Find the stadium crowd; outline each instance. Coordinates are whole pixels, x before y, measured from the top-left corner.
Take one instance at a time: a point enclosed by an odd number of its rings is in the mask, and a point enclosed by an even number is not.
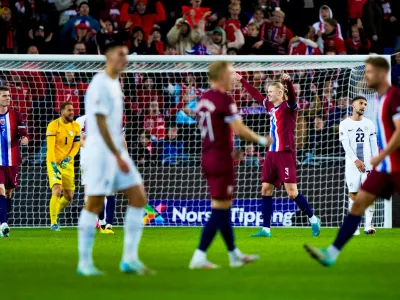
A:
[[[132,55],[297,55],[394,54],[400,47],[400,1],[392,0],[254,0],[250,1],[230,0],[31,0],[24,1],[0,0],[0,53],[57,54],[101,54],[103,46],[115,39],[124,40]],[[199,150],[199,135],[193,117],[198,97],[208,85],[206,73],[126,73],[121,83],[125,92],[127,140],[139,164],[164,163],[190,163]],[[297,129],[298,158],[305,162],[313,155],[335,155],[341,150],[336,135],[340,121],[349,114],[347,94],[349,70],[305,70],[289,72],[295,84],[300,106]],[[68,100],[74,102],[76,116],[84,114],[84,93],[93,74],[76,71],[73,64],[68,72],[14,71],[0,71],[0,82],[11,87],[12,105],[20,110],[27,119],[31,129],[30,133],[35,143],[36,163],[41,164],[45,158],[44,131],[48,121],[55,118],[61,103]],[[236,83],[233,95],[247,124],[258,132],[268,132],[268,124],[262,107],[250,97],[240,84]],[[258,165],[262,163],[262,150],[252,145],[238,143],[236,147],[242,150],[237,160],[237,164]],[[281,75],[273,71],[240,73],[265,94],[269,83]],[[393,63],[392,80],[394,85],[400,85],[400,54],[396,54]],[[29,68],[35,70],[31,62]]]

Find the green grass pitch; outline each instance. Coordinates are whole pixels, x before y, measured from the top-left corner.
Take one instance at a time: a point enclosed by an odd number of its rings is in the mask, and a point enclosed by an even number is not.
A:
[[[144,262],[158,272],[155,276],[142,277],[121,274],[118,269],[123,243],[123,229],[117,228],[115,236],[97,235],[94,253],[95,262],[99,268],[106,272],[105,276],[98,278],[82,278],[75,274],[77,259],[77,230],[72,228],[53,233],[48,229],[13,229],[10,238],[0,238],[0,299],[49,299],[53,300],[76,299],[135,299],[139,300],[166,299],[274,299],[338,300],[400,299],[400,229],[378,229],[376,235],[355,237],[345,249],[334,267],[324,268],[311,259],[302,248],[304,243],[319,246],[326,246],[332,241],[338,229],[322,229],[320,238],[311,238],[311,229],[273,229],[273,239],[248,238],[256,229],[236,229],[236,238],[237,244],[243,252],[260,254],[261,258],[258,262],[240,269],[230,269],[224,245],[219,236],[213,243],[208,256],[211,261],[219,264],[224,268],[217,270],[188,270],[188,263],[197,244],[200,232],[200,228],[145,228],[139,254]]]

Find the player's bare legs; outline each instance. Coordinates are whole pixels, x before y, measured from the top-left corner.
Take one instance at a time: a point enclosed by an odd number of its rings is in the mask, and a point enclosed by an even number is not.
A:
[[[257,260],[260,256],[256,255],[248,255],[244,254],[236,247],[234,237],[233,229],[231,225],[231,212],[232,200],[221,200],[213,199],[211,204],[212,210],[211,215],[203,230],[200,243],[191,260],[189,267],[191,269],[214,269],[220,267],[208,261],[206,257],[206,252],[215,237],[218,230],[220,231],[227,247],[230,264],[231,267],[239,267]]]
[[[6,196],[6,192],[4,184],[0,184],[0,236],[8,237],[9,235],[9,231],[10,231],[9,227],[7,223],[7,207]]]
[[[300,209],[301,210],[306,213],[308,217],[311,224],[312,230],[312,236],[317,237],[315,236],[319,236],[320,232],[320,219],[315,216],[306,199],[303,195],[298,192],[297,184],[295,183],[284,183],[284,185],[290,199],[296,202],[296,203]]]
[[[142,185],[136,185],[123,191],[124,195],[128,198],[128,205],[124,221],[124,247],[123,254],[120,266],[120,270],[125,273],[135,273],[140,275],[151,274],[154,273],[142,263],[139,258],[138,253],[139,244],[142,236],[143,228],[142,224],[144,213],[144,208],[147,203],[147,196]]]
[[[263,228],[258,232],[252,235],[252,237],[272,237],[272,235],[270,231],[271,217],[273,212],[273,201],[272,197],[274,189],[274,185],[269,183],[263,182],[262,185],[262,192],[261,190],[262,198],[262,202],[263,224]]]
[[[333,244],[331,244],[327,249],[322,249],[311,247],[307,245],[304,246],[306,250],[313,258],[317,260],[323,265],[328,266],[332,266],[335,262],[341,250],[344,246],[352,237],[355,231],[358,227],[361,220],[362,216],[367,208],[377,199],[377,196],[361,189],[358,193],[350,212],[345,219]]]

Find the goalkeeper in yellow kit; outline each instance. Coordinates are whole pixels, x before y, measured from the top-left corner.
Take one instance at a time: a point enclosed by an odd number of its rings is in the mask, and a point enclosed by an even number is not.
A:
[[[74,110],[71,102],[65,102],[60,105],[61,117],[49,123],[46,134],[47,138],[47,157],[46,161],[50,187],[52,191],[52,196],[50,202],[50,206],[51,230],[56,231],[60,231],[57,219],[60,212],[69,205],[73,198],[75,187],[74,159],[80,148],[80,125],[74,121]]]

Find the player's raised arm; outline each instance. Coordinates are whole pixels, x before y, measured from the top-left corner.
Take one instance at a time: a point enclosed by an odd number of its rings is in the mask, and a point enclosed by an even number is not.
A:
[[[250,95],[252,97],[256,100],[262,105],[264,105],[264,100],[267,98],[263,96],[258,89],[253,86],[245,79],[240,75],[237,72],[235,76],[236,78],[236,80],[240,81],[245,89]]]
[[[235,135],[236,135],[243,140],[254,142],[267,147],[271,145],[273,141],[273,140],[270,136],[264,137],[259,135],[254,132],[244,124],[241,118],[237,118],[230,121],[229,124],[231,128]]]
[[[290,108],[294,109],[297,108],[297,98],[296,94],[291,78],[288,74],[284,73],[283,73],[281,77],[281,80],[283,84],[286,84],[287,92],[287,98],[288,96],[287,103],[288,103]]]

